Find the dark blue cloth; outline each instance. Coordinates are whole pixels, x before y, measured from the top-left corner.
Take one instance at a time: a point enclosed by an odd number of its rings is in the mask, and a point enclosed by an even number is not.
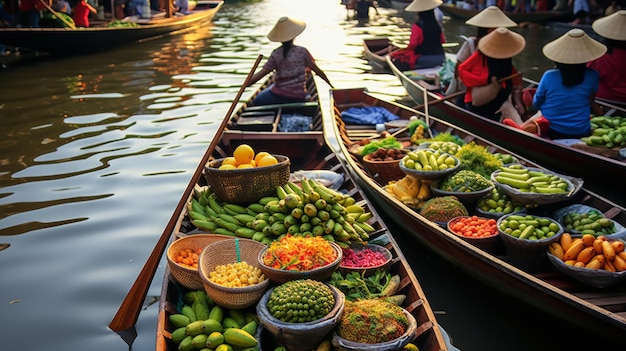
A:
[[[341,116],[344,121],[349,124],[382,124],[386,122],[394,120],[399,119],[399,117],[393,114],[386,109],[381,107],[354,107],[346,110],[341,113]]]

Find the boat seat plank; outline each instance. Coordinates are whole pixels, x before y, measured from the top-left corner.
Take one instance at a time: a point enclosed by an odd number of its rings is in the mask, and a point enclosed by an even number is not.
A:
[[[281,109],[296,108],[300,109],[301,108],[310,108],[317,107],[320,105],[316,102],[313,101],[301,102],[281,104],[262,105],[246,107],[243,112],[259,111],[270,110],[275,110],[281,108]]]

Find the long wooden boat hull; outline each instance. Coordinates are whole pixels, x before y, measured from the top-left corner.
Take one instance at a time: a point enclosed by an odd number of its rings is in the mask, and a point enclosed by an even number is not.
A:
[[[417,320],[418,328],[414,342],[422,351],[436,351],[448,349],[445,339],[421,287],[398,245],[388,231],[386,226],[374,208],[335,154],[331,150],[322,132],[323,144],[316,148],[307,148],[305,142],[294,142],[293,135],[273,130],[274,142],[264,136],[265,131],[240,131],[226,129],[224,136],[232,132],[239,135],[239,138],[221,138],[211,158],[220,158],[231,155],[237,145],[255,140],[265,142],[257,149],[277,154],[283,154],[287,151],[297,153],[299,159],[306,159],[301,168],[295,163],[291,163],[291,171],[303,170],[329,170],[343,175],[344,181],[339,190],[351,196],[368,211],[373,212],[373,218],[369,222],[375,229],[371,239],[382,238],[389,240],[385,246],[392,252],[394,257],[390,272],[401,275],[401,280],[399,293],[406,294],[405,307]],[[169,320],[169,315],[178,312],[177,304],[186,290],[177,283],[166,269],[163,283],[158,316],[156,351],[176,350],[177,346],[171,339],[171,334],[174,329]],[[181,214],[172,233],[172,239],[200,232],[191,222],[186,209]],[[319,142],[319,135],[315,133],[304,133],[301,139],[308,138],[315,144]],[[270,339],[261,332],[261,341],[263,349],[272,350],[276,346],[264,344]],[[295,103],[282,106],[277,104],[267,110],[274,109],[276,113],[287,105],[295,111],[297,107]],[[234,115],[235,120],[252,107],[245,105]],[[302,113],[306,113],[306,108],[311,104],[305,103],[300,104],[304,109]],[[207,184],[204,177],[199,182],[200,187]],[[188,194],[189,202],[194,194]]]
[[[440,118],[489,140],[518,154],[532,159],[539,164],[558,172],[567,174],[585,179],[586,186],[616,201],[620,201],[621,193],[614,191],[622,187],[622,181],[626,176],[626,162],[621,161],[616,158],[608,157],[601,153],[592,152],[580,142],[569,143],[570,140],[559,142],[532,134],[483,117],[457,105],[452,101],[437,101],[442,99],[441,92],[434,90],[429,90],[418,80],[413,80],[397,68],[389,59],[388,61],[390,69],[399,80],[409,95],[417,105],[421,105],[428,101],[428,111]],[[606,106],[607,114],[612,114],[626,116],[626,110],[598,100],[599,104]],[[525,79],[527,84],[537,85],[536,82]],[[611,151],[603,147],[602,151]],[[612,151],[616,156],[618,151]]]
[[[186,15],[176,15],[169,18],[163,18],[150,21],[144,21],[137,27],[104,27],[94,26],[87,28],[72,29],[68,28],[0,28],[0,43],[10,46],[24,48],[59,56],[82,54],[108,50],[133,43],[159,38],[164,36],[182,33],[194,30],[210,22],[225,2],[221,1],[204,1]]]
[[[557,11],[551,10],[549,11],[517,12],[509,11],[505,12],[507,16],[517,23],[526,22],[536,22],[538,23],[565,17],[571,15],[571,11]],[[473,9],[466,9],[452,5],[445,4],[439,7],[445,14],[451,17],[463,20],[467,20],[477,14],[481,10]]]
[[[361,159],[350,153],[350,145],[362,139],[377,135],[374,126],[345,125],[341,117],[341,112],[351,107],[364,107],[371,106],[382,107],[404,120],[420,113],[397,103],[382,100],[370,94],[363,88],[352,89],[334,89],[331,93],[335,134],[350,170],[368,196],[378,205],[379,210],[405,229],[402,233],[409,235],[469,275],[502,292],[547,313],[561,318],[566,323],[572,323],[607,339],[622,344],[626,341],[623,336],[626,331],[626,287],[623,283],[617,287],[605,290],[587,287],[568,278],[548,265],[535,272],[528,272],[513,265],[502,249],[491,254],[469,244],[445,229],[421,216],[418,211],[404,204],[384,189],[368,172]],[[431,115],[426,120],[433,132],[449,132],[458,136],[467,143],[472,142],[486,146],[491,152],[510,153],[528,166],[537,165],[530,161],[454,125]],[[626,223],[626,210],[619,206],[583,188],[574,198],[557,206],[565,206],[570,203],[579,203],[594,207],[620,223]],[[554,209],[548,206],[543,212],[551,214]]]

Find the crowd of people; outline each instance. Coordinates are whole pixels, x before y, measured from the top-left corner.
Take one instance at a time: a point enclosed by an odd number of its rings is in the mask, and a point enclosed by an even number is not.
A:
[[[442,92],[446,95],[463,95],[455,101],[460,106],[483,117],[534,133],[555,139],[581,138],[591,134],[590,116],[603,114],[602,110],[596,102],[596,98],[622,105],[626,103],[626,10],[617,10],[594,21],[591,28],[603,39],[595,40],[580,28],[575,28],[546,44],[542,50],[545,57],[554,63],[555,68],[544,72],[536,89],[524,88],[522,77],[513,64],[513,59],[525,49],[526,43],[524,37],[509,28],[518,26],[498,6],[493,5],[485,8],[465,22],[477,28],[476,36],[467,38],[459,50],[452,80],[447,86],[442,86]],[[417,12],[418,18],[411,26],[411,35],[408,46],[390,54],[393,63],[401,70],[405,71],[442,65],[445,59],[441,44],[446,40],[433,15],[433,9],[442,4],[441,0],[414,0],[404,10]]]

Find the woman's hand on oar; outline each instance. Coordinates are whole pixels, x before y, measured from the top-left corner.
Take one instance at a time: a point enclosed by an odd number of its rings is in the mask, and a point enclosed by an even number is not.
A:
[[[192,191],[195,185],[202,174],[205,165],[208,161],[216,146],[242,94],[260,62],[263,56],[259,55],[252,68],[239,90],[223,120],[192,177],[172,216],[132,287],[109,325],[110,329],[121,334],[131,329],[133,329],[137,321],[140,310],[163,253],[172,234],[176,222],[186,203],[188,194]],[[132,342],[125,339],[128,344]]]

